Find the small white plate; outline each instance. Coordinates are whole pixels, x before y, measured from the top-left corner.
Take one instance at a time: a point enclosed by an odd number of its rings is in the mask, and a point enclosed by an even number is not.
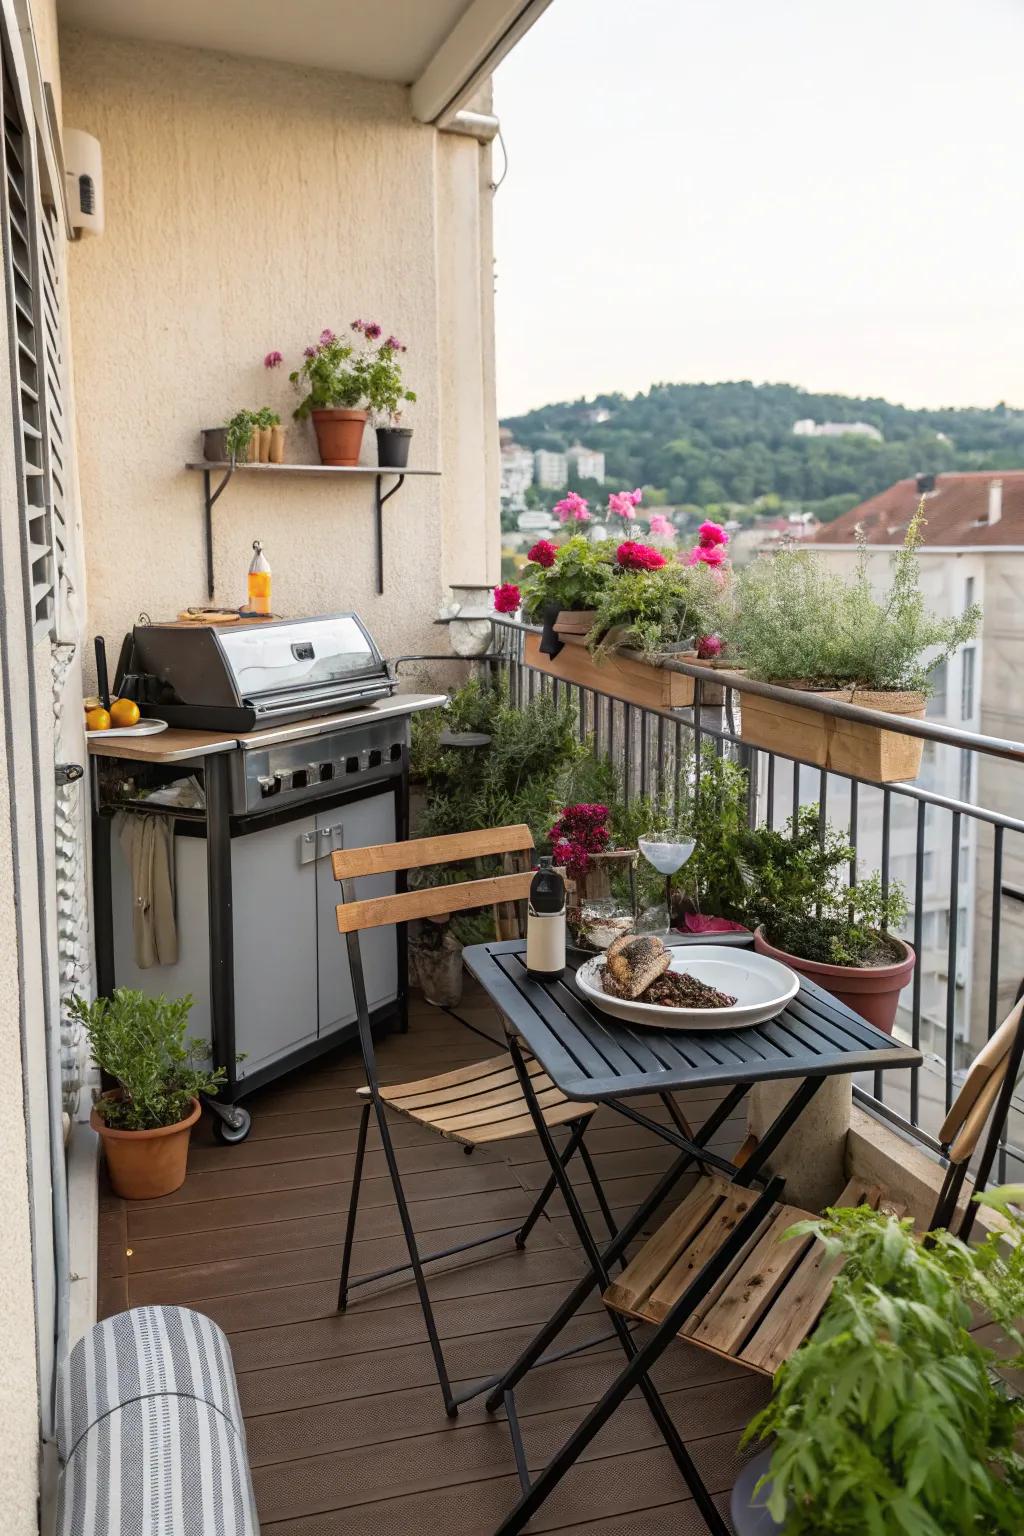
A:
[[[85,734],[87,739],[100,738],[129,737],[137,737],[153,735],[168,729],[168,723],[164,720],[145,718],[130,727],[111,727],[106,730],[87,730]]]
[[[665,1029],[689,1030],[719,1030],[751,1026],[776,1017],[799,990],[800,980],[794,971],[769,957],[755,953],[711,944],[673,947],[670,971],[690,973],[702,982],[738,999],[731,1007],[712,1009],[674,1008],[615,998],[603,990],[601,976],[605,961],[603,954],[588,961],[575,974],[580,991],[604,1012],[627,1022]]]

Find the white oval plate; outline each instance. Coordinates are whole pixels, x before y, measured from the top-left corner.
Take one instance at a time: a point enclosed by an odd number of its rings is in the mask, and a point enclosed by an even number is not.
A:
[[[168,723],[164,720],[145,718],[130,727],[111,727],[106,730],[88,730],[84,733],[88,739],[98,738],[135,737],[154,735],[168,729]]]
[[[716,1030],[747,1027],[776,1017],[799,990],[800,978],[789,968],[765,955],[714,945],[697,945],[673,947],[670,971],[691,973],[700,981],[738,999],[733,1006],[717,1009],[694,1009],[672,1008],[616,998],[604,991],[600,980],[606,957],[595,956],[576,971],[576,981],[583,994],[604,1012],[624,1021],[663,1029],[694,1030]]]

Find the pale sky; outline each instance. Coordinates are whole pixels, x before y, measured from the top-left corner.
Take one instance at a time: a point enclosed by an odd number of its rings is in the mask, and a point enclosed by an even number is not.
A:
[[[916,405],[1024,403],[1024,0],[555,0],[495,76],[495,101],[509,155],[509,172],[495,199],[499,408],[502,415],[610,389],[632,394],[656,381],[778,380]]]

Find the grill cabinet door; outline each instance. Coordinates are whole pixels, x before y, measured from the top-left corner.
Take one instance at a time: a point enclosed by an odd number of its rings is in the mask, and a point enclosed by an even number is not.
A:
[[[318,843],[322,854],[317,861],[319,1017],[320,1037],[354,1022],[356,1016],[345,939],[337,929],[336,908],[340,899],[340,887],[334,879],[329,854],[333,849],[361,847],[395,841],[394,795],[389,791],[359,800],[317,817]],[[368,1001],[371,1011],[397,997],[397,944],[393,926],[362,932],[360,937]],[[362,899],[395,893],[394,875],[365,878],[356,882],[356,896]]]

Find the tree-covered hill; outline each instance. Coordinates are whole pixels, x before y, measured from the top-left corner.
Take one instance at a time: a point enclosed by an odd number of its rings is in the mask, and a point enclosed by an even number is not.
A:
[[[1001,404],[991,409],[911,410],[882,399],[811,393],[794,386],[741,381],[712,384],[659,384],[629,399],[617,393],[571,403],[549,405],[503,422],[519,442],[531,448],[565,449],[577,441],[605,451],[607,479],[618,486],[644,485],[656,491],[648,500],[701,507],[729,502],[751,505],[763,496],[814,507],[824,516],[834,515],[910,473],[969,469],[1024,468],[1024,412]],[[817,422],[863,422],[879,428],[884,442],[858,435],[829,438],[793,436],[794,422],[809,418]]]

